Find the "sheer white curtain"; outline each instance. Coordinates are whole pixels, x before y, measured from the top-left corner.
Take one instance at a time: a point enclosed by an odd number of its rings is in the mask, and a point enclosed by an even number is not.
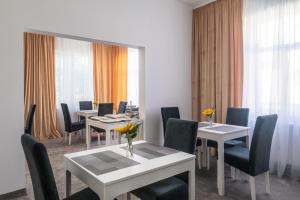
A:
[[[271,158],[271,169],[280,176],[285,173],[294,177],[300,177],[300,158],[299,154],[300,150],[300,0],[244,0],[244,98],[243,96],[244,106],[250,108],[250,124],[253,128],[257,116],[265,114],[277,113],[279,117],[276,130],[273,139]]]
[[[59,128],[64,130],[64,125],[63,118],[61,110],[61,103],[67,103],[73,120],[77,120],[77,118],[74,114],[74,112],[79,110],[79,101],[86,100],[93,101],[93,69],[92,48],[91,43],[83,41],[61,38],[57,37],[55,41],[55,57],[56,79],[56,101],[58,113],[59,123]]]

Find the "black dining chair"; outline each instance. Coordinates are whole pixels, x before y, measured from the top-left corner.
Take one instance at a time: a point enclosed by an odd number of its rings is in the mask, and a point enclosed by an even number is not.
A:
[[[180,119],[180,115],[179,108],[177,107],[163,107],[161,108],[161,112],[163,124],[164,137],[165,136],[166,128],[168,119],[172,118],[176,119]],[[202,154],[201,146],[202,142],[200,138],[199,140],[197,137],[197,144],[196,142],[197,150],[198,154],[197,155],[198,164],[199,168],[201,168],[201,164]]]
[[[165,179],[161,181],[157,182],[136,190],[132,191],[132,194],[143,200],[183,200],[188,199],[188,173],[184,173],[173,177]],[[196,145],[197,132],[198,128],[198,123],[196,122],[177,119],[169,119],[167,123],[165,140],[164,142],[164,146],[170,148],[185,152],[190,154],[194,154]]]
[[[113,114],[113,103],[100,103],[98,106],[98,116],[104,116],[108,114]],[[100,143],[100,135],[101,133],[105,133],[105,130],[101,128],[95,127],[92,126],[93,130],[97,132],[98,134],[98,146]]]
[[[51,165],[46,148],[45,148],[44,144],[37,142],[32,136],[27,134],[22,134],[21,141],[27,162],[32,182],[34,196],[36,200],[59,200],[59,196],[54,176]],[[87,188],[74,194],[69,197],[65,198],[65,200],[100,200],[96,193],[94,193],[91,189]]]
[[[229,107],[227,110],[226,120],[226,124],[231,125],[242,126],[246,127],[248,126],[249,108],[245,108]],[[224,142],[224,148],[226,148],[236,146],[241,146],[245,147],[246,145],[246,137],[243,137],[232,140],[229,140]],[[218,147],[218,145],[216,141],[211,140],[207,140],[207,168],[209,171],[210,167],[210,150],[212,147],[217,149]]]
[[[113,114],[113,103],[100,103],[98,106],[98,116],[104,116],[108,114]]]
[[[264,173],[266,182],[266,192],[270,194],[269,171],[269,166],[271,145],[274,132],[278,116],[276,114],[272,115],[260,116],[257,118],[253,134],[250,150],[248,148],[240,146],[236,146],[225,149],[224,154],[225,162],[231,166],[240,170],[244,172],[250,176],[250,182],[251,194],[252,200],[256,200],[255,179],[256,176]]]
[[[81,120],[77,122],[72,122],[68,106],[66,103],[61,103],[62,110],[63,114],[65,127],[65,131],[67,132],[69,139],[69,145],[71,145],[71,141],[72,133],[76,132],[77,131],[81,130],[85,128],[85,120]]]
[[[28,112],[25,126],[24,131],[27,135],[28,134],[32,135],[33,124],[34,116],[36,110],[36,106],[37,105],[33,104],[32,105],[31,104]]]
[[[93,110],[93,105],[92,101],[79,101],[79,110]],[[80,115],[80,120],[85,120],[85,117],[81,116]]]
[[[168,119],[171,118],[180,119],[180,115],[179,108],[177,107],[162,107],[161,110],[162,119],[163,125],[163,129],[164,135],[164,137],[166,133],[167,123]]]
[[[118,113],[117,111],[118,114],[122,114],[126,112],[127,102],[123,101],[120,101],[118,109]]]

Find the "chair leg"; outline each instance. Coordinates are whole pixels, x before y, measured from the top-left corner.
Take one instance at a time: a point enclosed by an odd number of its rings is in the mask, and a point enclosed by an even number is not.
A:
[[[97,133],[98,139],[98,145],[100,145],[100,133]]]
[[[251,176],[250,177],[249,179],[250,183],[251,195],[251,199],[254,200],[256,200],[256,194],[255,181],[255,177]]]
[[[231,170],[231,178],[234,179],[235,179],[235,175],[236,169],[235,168],[231,166],[230,168]]]
[[[210,147],[207,147],[207,170],[210,170]]]
[[[236,180],[240,180],[241,178],[241,173],[239,169],[236,169],[235,172],[235,178]]]
[[[201,161],[202,157],[201,154],[202,154],[201,150],[201,146],[198,146],[197,149],[198,156],[197,157],[199,170],[203,169],[202,168],[202,164]]]
[[[131,200],[131,193],[128,192],[127,195],[127,200]]]
[[[268,170],[265,174],[266,189],[266,193],[268,194],[272,193],[270,191],[270,177],[269,172]]]
[[[71,145],[71,138],[72,134],[71,133],[67,133],[69,134],[69,145]]]

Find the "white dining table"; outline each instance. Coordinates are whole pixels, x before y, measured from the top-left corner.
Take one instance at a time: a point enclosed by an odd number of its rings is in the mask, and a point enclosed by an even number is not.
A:
[[[89,118],[97,116],[98,112],[97,110],[81,110],[76,113],[78,117],[82,116],[85,117],[86,125],[86,145],[88,150],[90,148],[91,140],[91,128],[92,126],[95,127],[105,130],[106,137],[106,145],[110,145],[111,143],[111,130],[115,129],[116,128],[124,126],[128,121],[127,122],[121,121],[123,122],[111,122],[113,123],[104,122],[97,120]],[[143,123],[138,130],[138,138],[139,140],[143,138],[142,135]],[[143,122],[143,120],[133,118],[129,121],[135,121]],[[121,143],[121,138],[118,134],[117,136],[119,144]]]
[[[77,111],[76,113],[79,119],[82,115],[83,118],[84,116],[87,121],[88,117],[95,116],[97,116],[98,112],[98,110],[80,110],[82,111]]]
[[[246,137],[246,144],[249,149],[249,132],[250,128],[248,127],[229,125],[225,124],[213,123],[211,127],[207,122],[200,122],[198,126],[198,132],[197,137],[201,139],[204,149],[204,151],[207,151],[207,140],[212,140],[217,142],[218,144],[218,149],[217,172],[217,186],[219,195],[223,196],[225,193],[225,186],[224,163],[224,143],[225,141],[234,139],[242,137]],[[204,153],[204,157],[208,154]]]
[[[66,197],[70,196],[71,192],[71,175],[74,175],[94,191],[102,200],[112,200],[118,196],[142,187],[184,172],[188,172],[188,184],[189,200],[195,200],[195,155],[190,154],[172,149],[151,144],[144,141],[134,142],[134,157],[128,156],[127,148],[127,144],[113,145],[100,148],[73,153],[64,155],[64,163],[66,175]]]
[[[134,122],[138,122],[142,124],[139,128],[138,131],[138,137],[136,138],[140,139],[143,137],[141,137],[143,130],[142,132],[143,127],[142,129],[143,124],[141,123],[144,122],[140,119],[131,118],[127,121],[113,122],[104,122],[96,119],[88,118],[86,120],[86,145],[88,150],[90,148],[91,140],[91,127],[96,127],[105,130],[106,145],[110,145],[112,137],[111,136],[111,131],[115,129],[126,125],[129,121]],[[121,143],[121,136],[119,135],[117,135],[119,144]]]

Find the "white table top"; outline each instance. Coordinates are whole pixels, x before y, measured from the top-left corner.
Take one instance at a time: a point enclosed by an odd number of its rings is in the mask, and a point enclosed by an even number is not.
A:
[[[80,110],[82,111],[77,111],[76,114],[80,116],[91,116],[99,114],[98,113],[98,111],[96,110]]]
[[[238,126],[225,124],[215,123],[211,126],[206,122],[199,122],[198,131],[199,132],[205,132],[218,135],[222,135],[234,133],[244,131],[246,131],[250,129],[250,127]]]
[[[133,161],[137,162],[138,164],[120,169],[97,175],[80,164],[73,160],[77,158],[82,156],[86,156],[94,154],[101,152],[105,152],[109,151],[125,157],[127,152],[126,152],[125,148],[127,144],[119,144],[121,145],[116,145],[95,149],[78,152],[64,155],[65,159],[67,165],[70,164],[77,166],[81,170],[88,173],[92,177],[104,185],[108,185],[143,174],[173,165],[177,163],[186,162],[186,161],[195,159],[195,155],[188,154],[183,152],[177,151],[167,155],[161,156],[156,158],[148,159],[139,155],[135,154],[132,158],[128,157]],[[146,144],[146,141],[138,141],[133,143],[137,145],[142,143]]]

